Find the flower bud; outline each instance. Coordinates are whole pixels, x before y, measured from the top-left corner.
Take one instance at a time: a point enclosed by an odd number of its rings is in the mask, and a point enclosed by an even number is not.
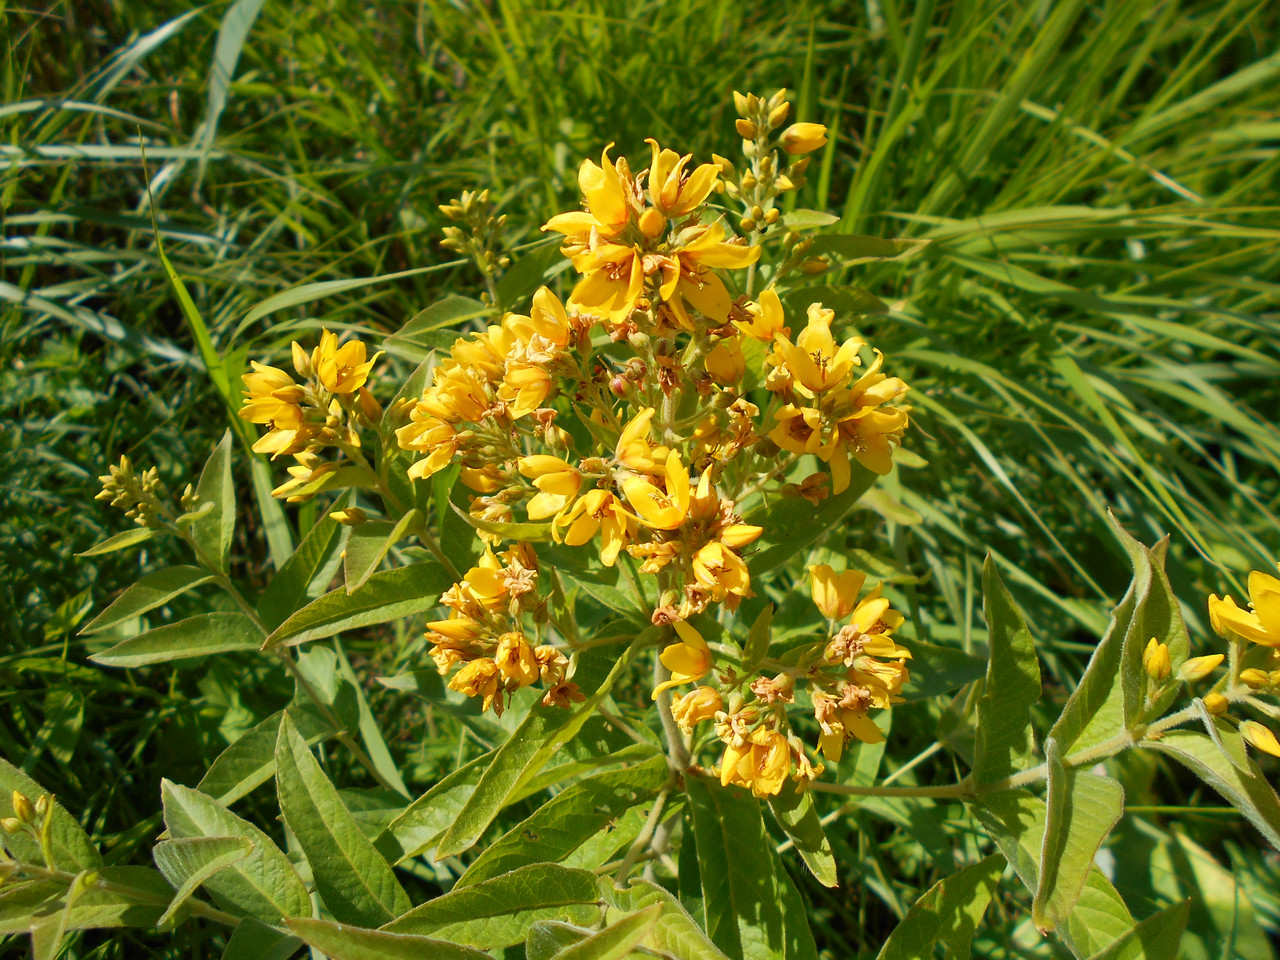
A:
[[[780,175],[775,181],[775,188],[779,193],[786,192],[796,189],[796,184],[788,175]]]
[[[48,794],[43,794],[35,801],[35,811],[38,818],[42,820],[46,817],[50,809],[50,798]]]
[[[720,168],[721,176],[731,179],[735,177],[736,169],[733,163],[725,157],[712,153],[712,162]]]
[[[745,140],[750,141],[754,141],[757,135],[758,131],[756,124],[749,120],[740,118],[735,123],[735,128],[739,135]]]
[[[1228,711],[1229,703],[1225,697],[1218,693],[1211,693],[1203,698],[1203,702],[1207,711],[1214,716],[1222,716]]]
[[[1191,682],[1200,680],[1207,676],[1222,663],[1225,657],[1221,654],[1216,654],[1192,658],[1186,661],[1179,669],[1177,673],[1177,679],[1184,682]]]
[[[818,274],[826,271],[830,265],[824,258],[813,258],[803,261],[799,266],[800,272],[810,275]]]
[[[666,226],[666,220],[656,209],[648,208],[640,216],[638,224],[641,233],[649,239],[653,239],[661,235]]]
[[[1157,682],[1162,681],[1168,677],[1171,671],[1171,663],[1169,651],[1167,645],[1151,637],[1143,655],[1143,665],[1148,675]]]
[[[802,122],[793,124],[784,131],[781,138],[781,144],[786,152],[793,155],[809,153],[827,144],[827,128],[820,124]]]
[[[790,104],[784,101],[770,110],[768,117],[768,123],[771,128],[776,128],[782,125],[786,120],[790,108]]]
[[[767,225],[774,225],[780,220],[780,212],[775,208],[770,208],[765,214],[764,220]]]
[[[292,341],[292,356],[293,364],[299,376],[306,378],[310,378],[313,373],[313,366],[311,354],[303,348],[297,341]]]
[[[11,800],[14,813],[21,821],[28,823],[33,822],[36,817],[36,812],[31,802],[24,794],[19,791],[13,791]]]
[[[741,222],[741,228],[745,231],[749,232],[755,230],[757,225],[755,220],[749,217],[744,217]]]
[[[346,526],[354,527],[364,523],[369,519],[368,514],[361,508],[352,506],[344,509],[337,510],[330,512],[329,516],[337,522]]]
[[[12,835],[20,832],[23,828],[23,822],[15,817],[7,817],[0,820],[0,827],[8,834]]]
[[[700,686],[672,702],[671,709],[673,718],[685,733],[691,733],[695,725],[701,721],[714,718],[716,713],[723,710],[723,701],[720,694],[711,686]]]
[[[764,209],[757,204],[752,206],[750,213],[751,218],[758,221],[764,217]]]
[[[1280,757],[1280,742],[1269,728],[1255,721],[1245,719],[1240,726],[1240,732],[1245,740],[1257,749],[1274,756]]]
[[[1250,668],[1241,671],[1239,675],[1239,679],[1251,688],[1256,690],[1270,685],[1270,677],[1267,672],[1256,668]]]
[[[749,104],[748,95],[745,95],[735,90],[733,93],[735,108],[740,115],[746,115],[749,111]]]

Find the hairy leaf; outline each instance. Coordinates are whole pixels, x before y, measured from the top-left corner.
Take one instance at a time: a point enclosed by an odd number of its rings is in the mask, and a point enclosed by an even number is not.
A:
[[[176,889],[173,899],[157,923],[162,928],[172,924],[179,911],[205,881],[223,869],[246,858],[253,851],[252,841],[242,837],[199,837],[158,843],[151,852],[157,866],[165,877]]]
[[[235,494],[231,470],[231,431],[227,430],[206,463],[196,487],[197,509],[204,508],[208,511],[191,523],[191,535],[195,543],[214,570],[225,573],[228,569],[230,547],[234,532],[236,512]]]
[[[82,635],[94,634],[126,622],[164,605],[176,597],[195,587],[212,580],[213,576],[201,568],[188,565],[180,565],[159,570],[145,576],[129,587],[92,621],[80,631]]]
[[[836,887],[838,882],[836,867],[830,844],[823,829],[811,795],[808,791],[798,791],[792,781],[786,780],[779,794],[769,799],[769,805],[774,817],[794,844],[805,863],[816,878],[825,886]]]

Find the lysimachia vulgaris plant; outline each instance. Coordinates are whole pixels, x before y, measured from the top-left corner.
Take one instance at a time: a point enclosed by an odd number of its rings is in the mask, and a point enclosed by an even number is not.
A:
[[[208,344],[203,360],[238,416],[196,482],[173,500],[154,469],[112,466],[100,494],[136,522],[87,556],[177,536],[195,562],[147,574],[86,626],[98,664],[126,669],[231,656],[255,677],[287,670],[294,696],[237,737],[196,785],[165,782],[154,869],[108,865],[74,817],[17,769],[6,764],[4,932],[29,931],[41,957],[83,927],[203,922],[226,927],[223,957],[286,957],[306,947],[337,960],[403,957],[557,957],[816,958],[807,905],[788,847],[824,886],[863,884],[840,866],[826,831],[844,830],[850,803],[866,802],[898,825],[925,823],[948,844],[944,869],[884,944],[880,957],[965,955],[994,896],[1027,913],[1032,942],[1051,934],[1074,957],[1174,957],[1188,910],[1184,901],[1131,913],[1097,856],[1126,808],[1114,758],[1128,751],[1175,760],[1233,804],[1272,843],[1280,846],[1280,804],[1250,751],[1278,754],[1280,581],[1256,571],[1249,579],[1250,608],[1211,596],[1207,617],[1228,648],[1189,633],[1163,567],[1167,541],[1149,549],[1115,526],[1135,576],[1071,695],[1044,695],[1034,639],[991,559],[984,570],[986,657],[930,643],[872,541],[851,552],[850,512],[878,478],[914,464],[910,386],[875,344],[876,296],[829,280],[852,264],[918,255],[924,244],[822,232],[835,218],[788,206],[827,130],[792,121],[784,93],[735,97],[743,159],[697,162],[650,139],[639,170],[610,145],[577,170],[582,204],[543,225],[555,244],[515,262],[487,192],[469,193],[447,206],[449,248],[476,262],[488,291],[481,301],[451,296],[373,348],[332,323],[276,365],[253,360],[235,397],[226,365]],[[424,704],[425,721],[400,737],[423,742],[447,722],[460,738],[456,763],[415,799],[366,686],[375,675],[389,695]],[[237,520],[232,432],[244,448],[274,570],[264,585],[231,558]],[[936,743],[877,781],[896,705],[946,696]],[[357,669],[339,636],[378,626],[390,653]],[[955,780],[919,784],[914,768],[943,749],[954,755]],[[155,624],[199,586],[217,588],[203,613]],[[404,357],[419,363],[403,385],[387,382]],[[277,803],[281,821],[245,819]],[[192,306],[186,310],[200,340],[209,338]],[[282,505],[296,505],[298,542]]]

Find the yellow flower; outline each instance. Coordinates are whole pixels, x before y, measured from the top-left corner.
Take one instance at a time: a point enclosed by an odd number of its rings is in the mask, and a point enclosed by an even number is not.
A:
[[[820,726],[820,732],[818,748],[825,758],[838,763],[845,744],[851,736],[867,744],[883,742],[884,736],[865,711],[858,711],[840,707],[834,698],[824,694],[814,696],[815,714]]]
[[[503,321],[504,326],[516,340],[527,350],[546,353],[548,347],[563,349],[569,345],[573,331],[564,306],[550,289],[543,285],[534,295],[529,316],[510,314]]]
[[[814,398],[818,394],[842,385],[849,377],[853,367],[859,363],[858,352],[864,344],[859,338],[850,338],[837,347],[830,328],[835,313],[815,302],[807,310],[808,322],[793,344],[780,333],[775,336],[775,344],[794,380],[794,389],[806,397]]]
[[[668,303],[680,324],[687,330],[693,330],[695,325],[686,308],[686,302],[719,325],[727,322],[732,303],[728,290],[711,268],[742,269],[757,261],[761,251],[760,246],[748,247],[738,243],[725,242],[725,228],[719,222],[706,226],[697,226],[681,232],[677,239],[676,257],[665,262],[660,293],[661,300]]]
[[[611,143],[603,149],[601,164],[597,165],[589,159],[584,160],[579,169],[578,182],[588,208],[588,212],[572,212],[554,216],[542,229],[570,235],[585,235],[595,230],[601,237],[614,238],[626,228],[631,212],[626,185],[631,178],[625,159],[611,161],[607,153],[615,145]]]
[[[632,476],[622,481],[622,490],[643,523],[656,529],[673,530],[679,527],[688,515],[690,500],[690,483],[688,473],[677,454],[673,452],[667,456],[665,467],[665,490],[660,489],[646,477]]]
[[[435,369],[433,386],[425,392],[420,402],[425,412],[449,423],[465,422],[478,423],[486,419],[492,405],[488,378],[482,369],[474,365],[465,366],[452,361],[448,361]]]
[[[1245,720],[1240,725],[1240,732],[1246,741],[1257,749],[1274,756],[1280,757],[1280,742],[1269,728],[1253,720]]]
[[[746,367],[745,357],[738,337],[732,337],[719,342],[704,358],[704,366],[713,379],[722,386],[734,386],[742,382]]]
[[[498,398],[507,404],[507,412],[512,419],[522,418],[542,406],[552,391],[554,386],[550,373],[540,364],[526,362],[510,361],[507,365],[503,381],[497,392]]]
[[[519,472],[533,480],[534,486],[540,491],[527,503],[527,510],[530,520],[544,519],[563,511],[577,497],[582,481],[581,474],[564,460],[550,455],[535,455],[518,459]]]
[[[601,314],[614,321],[626,319],[636,308],[643,291],[645,275],[641,251],[636,247],[613,243],[606,243],[583,250],[572,258],[574,266],[583,276],[570,295],[569,305],[582,311]]]
[[[499,685],[501,674],[497,664],[492,659],[481,658],[468,662],[449,680],[448,687],[470,697],[483,696],[482,712],[493,706],[495,713],[501,715],[503,707],[501,692]]]
[[[829,565],[810,565],[809,570],[811,581],[811,591],[814,602],[825,617],[834,620],[842,620],[850,615],[857,604],[857,597],[865,581],[865,575],[855,570],[847,570],[838,574]]]
[[[1258,571],[1252,571],[1249,577],[1250,611],[1242,610],[1229,595],[1221,599],[1211,594],[1208,603],[1210,620],[1214,630],[1224,638],[1232,634],[1259,644],[1273,647],[1280,646],[1280,579]]]
[[[251,422],[268,425],[268,432],[254,443],[253,450],[260,453],[270,453],[274,456],[300,452],[319,430],[318,425],[307,425],[300,403],[304,397],[304,390],[284,370],[251,361],[251,371],[241,376],[246,388],[244,403],[239,412],[240,417]]]
[[[509,632],[502,635],[494,660],[507,684],[508,689],[515,689],[531,685],[539,679],[540,668],[532,647],[520,633]]]
[[[706,589],[714,600],[722,600],[728,593],[742,598],[751,596],[749,572],[745,563],[736,553],[719,541],[712,541],[699,549],[693,557],[692,566],[696,582]]]
[[[880,475],[888,474],[892,468],[892,449],[907,425],[907,414],[898,408],[882,410],[871,407],[864,407],[838,420],[831,441],[818,451],[818,456],[831,465],[833,493],[838,494],[847,489],[851,476],[849,453],[863,466]]]
[[[721,763],[721,781],[724,786],[735,784],[750,788],[754,796],[761,798],[778,794],[790,770],[790,749],[785,737],[776,731],[759,728],[739,747],[727,743]]]
[[[366,349],[364,343],[354,338],[339,347],[336,335],[326,329],[322,333],[321,340],[312,358],[312,363],[318,378],[325,389],[332,393],[346,394],[355,392],[365,384],[371,368],[381,356],[381,352],[366,361]]]
[[[636,520],[613,494],[604,490],[592,489],[576,501],[570,509],[555,518],[552,528],[553,537],[559,542],[563,542],[570,546],[578,546],[588,541],[599,531],[601,535],[601,560],[607,566],[612,566],[620,550],[634,539]]]
[[[684,169],[691,155],[680,156],[670,149],[662,149],[654,139],[647,139],[653,153],[648,175],[649,192],[654,208],[665,218],[677,220],[686,217],[703,205],[718,180],[719,168],[714,164],[702,164],[689,174],[685,174]]]
[[[637,472],[652,472],[655,466],[655,450],[649,440],[650,423],[656,409],[648,406],[635,415],[624,427],[615,448],[615,458],[621,466]]]
[[[699,686],[692,691],[674,700],[671,706],[672,715],[684,733],[691,733],[698,722],[714,718],[716,713],[723,710],[723,700],[715,688],[708,686]]]
[[[808,122],[799,122],[791,125],[783,131],[780,142],[787,154],[796,155],[810,153],[827,144],[827,129],[824,125]]]
[[[795,454],[816,454],[822,448],[822,414],[818,410],[808,407],[798,407],[789,403],[774,412],[775,426],[769,434],[769,439],[782,449]]]
[[[1228,711],[1229,703],[1225,697],[1218,693],[1210,693],[1203,698],[1203,702],[1207,711],[1214,716],[1222,716]]]
[[[700,633],[685,621],[676,621],[673,626],[681,639],[663,649],[660,654],[661,663],[673,674],[670,679],[658,685],[653,692],[652,697],[655,701],[663,691],[675,686],[699,680],[708,672],[712,663],[712,656],[709,648]]]
[[[424,479],[431,476],[449,463],[458,449],[457,433],[453,426],[443,420],[428,413],[426,405],[420,402],[414,408],[410,415],[410,423],[396,430],[397,443],[404,450],[428,454],[425,458],[415,461],[408,469],[409,479]]]
[[[774,343],[775,337],[779,336],[789,340],[790,330],[785,324],[784,310],[777,294],[771,287],[761,292],[758,303],[747,303],[745,309],[750,319],[746,321],[734,321],[735,325],[740,331],[753,339],[766,343]]]

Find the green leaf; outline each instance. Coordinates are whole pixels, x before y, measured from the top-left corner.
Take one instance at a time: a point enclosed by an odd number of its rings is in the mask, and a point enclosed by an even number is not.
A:
[[[510,540],[519,540],[533,542],[551,541],[551,521],[541,522],[508,522],[492,521],[474,516],[451,501],[451,507],[463,521],[474,529]]]
[[[786,886],[791,883],[773,850],[773,844],[764,826],[759,802],[743,789],[725,787],[700,777],[688,776],[685,785],[693,818],[708,936],[733,960],[777,957],[782,958],[816,957],[816,949],[802,902],[797,910]]]
[[[420,363],[432,349],[447,348],[455,337],[463,335],[462,327],[472,321],[494,315],[495,308],[470,298],[452,295],[425,308],[413,317],[396,333],[384,339],[382,347],[389,352]],[[448,331],[454,335],[441,337],[438,331]]]
[[[165,821],[171,837],[178,840],[199,837],[241,837],[253,842],[253,851],[245,859],[228,867],[210,878],[204,884],[216,900],[227,908],[248,914],[267,923],[278,924],[285,916],[308,916],[311,912],[311,901],[306,889],[288,859],[261,830],[232,813],[222,805],[198,791],[164,780],[162,786]]]
[[[779,795],[769,798],[769,805],[774,817],[795,846],[807,866],[819,882],[828,887],[836,887],[838,883],[836,867],[830,844],[824,832],[811,795],[808,791],[800,792],[791,780],[786,780]]]
[[[659,921],[663,906],[657,902],[635,914],[619,919],[605,928],[566,948],[556,954],[556,960],[622,960],[638,945],[647,941],[652,930]]]
[[[225,868],[246,858],[252,851],[253,843],[244,837],[199,837],[187,839],[165,841],[155,845],[152,854],[158,868],[176,891],[171,902],[157,922],[157,926],[164,928],[172,925],[179,911],[204,882]]]
[[[638,879],[632,881],[629,887],[621,889],[614,887],[611,881],[603,878],[600,882],[601,893],[606,905],[606,921],[611,922],[622,916],[643,910],[654,904],[662,906],[661,919],[653,928],[646,946],[666,955],[686,960],[727,960],[726,955],[718,949],[680,903],[665,889],[649,881]]]
[[[269,649],[283,645],[292,646],[311,640],[329,637],[341,632],[411,616],[436,607],[440,593],[451,585],[452,580],[438,564],[427,562],[374,573],[361,588],[348,595],[344,587],[328,592],[292,615],[267,638],[264,648]]]
[[[839,217],[822,211],[807,209],[795,209],[784,214],[782,218],[783,223],[788,230],[800,230],[818,228],[838,222]]]
[[[1043,934],[1054,930],[1072,913],[1102,842],[1119,821],[1124,809],[1124,790],[1119,782],[1109,777],[1082,772],[1064,765],[1056,741],[1050,737],[1046,744],[1048,775],[1046,826],[1032,911],[1033,922]]]
[[[596,876],[588,871],[570,869],[551,864],[535,864],[446,894],[419,906],[384,928],[389,932],[433,936],[486,950],[513,945],[522,941],[530,925],[538,920],[561,920],[579,924],[591,923],[598,915]]]
[[[1046,803],[1023,789],[990,793],[969,801],[970,808],[1033,896],[1039,886],[1039,864],[1043,852],[1047,811]],[[1108,945],[1133,927],[1133,919],[1115,888],[1096,866],[1092,866],[1074,910],[1059,933],[1078,957],[1086,957]]]
[[[561,861],[597,833],[608,828],[630,808],[651,802],[668,782],[669,772],[665,757],[655,757],[631,768],[601,773],[584,779],[566,788],[486,848],[457,882],[455,890],[482,881],[531,863]]]
[[[213,576],[201,568],[188,565],[180,565],[159,570],[147,575],[129,587],[93,620],[80,631],[83,636],[97,633],[133,619],[161,606],[190,589],[212,580]]]
[[[315,598],[327,587],[340,560],[338,554],[350,529],[332,518],[329,513],[346,506],[350,493],[344,492],[335,501],[329,510],[324,511],[264,590],[257,604],[257,612],[269,631],[281,625],[290,615]]]
[[[651,627],[637,637],[625,654],[615,659],[608,673],[588,698],[574,709],[534,705],[521,725],[497,751],[477,786],[439,842],[436,852],[437,859],[458,854],[472,847],[504,806],[552,757],[561,746],[574,736],[595,710],[639,649],[657,632]],[[573,680],[582,686],[616,655],[597,647],[580,656]]]
[[[262,644],[262,632],[244,613],[214,612],[200,614],[147,632],[123,641],[100,653],[92,655],[90,659],[104,666],[131,667],[209,656],[214,654],[237,651],[258,651]]]
[[[753,578],[775,569],[811,545],[840,523],[861,496],[870,488],[878,477],[855,462],[851,466],[850,486],[841,494],[826,497],[817,508],[802,498],[778,498],[771,507],[754,510],[746,519],[746,523],[763,526],[765,532],[757,543],[761,546],[749,559],[748,566]]]
[[[926,642],[902,639],[897,641],[911,652],[910,675],[903,692],[904,699],[910,702],[939,696],[960,688],[983,676],[990,663],[954,647],[934,645]]]
[[[172,889],[159,873],[149,867],[99,867],[92,871],[102,883],[83,885],[70,897],[67,881],[35,881],[8,886],[0,895],[0,936],[31,931],[35,928],[58,924],[65,931],[129,927],[153,928],[172,895]]]
[[[497,303],[506,310],[513,310],[515,305],[534,293],[546,280],[568,268],[570,262],[561,254],[560,243],[556,238],[523,253],[503,275],[496,285]]]
[[[1280,800],[1255,762],[1249,758],[1249,772],[1242,770],[1206,735],[1197,731],[1180,729],[1167,732],[1160,740],[1143,740],[1141,747],[1173,758],[1194,772],[1246,816],[1273,846],[1280,850]],[[1221,741],[1237,756],[1244,750],[1239,732],[1219,727]]]
[[[1106,948],[1092,956],[1089,960],[1167,960],[1176,956],[1190,912],[1191,902],[1189,898],[1169,907],[1138,923],[1135,928],[1113,942]]]
[[[877,956],[877,960],[913,960],[935,956],[935,945],[945,945],[947,960],[968,960],[974,933],[996,889],[1005,861],[1001,854],[993,854],[979,862],[968,866],[932,886],[912,907],[888,938]]]
[[[592,934],[592,930],[557,921],[538,921],[531,926],[524,946],[526,960],[552,960],[560,951],[585,939]]]
[[[741,672],[745,675],[755,674],[768,654],[772,633],[772,619],[775,606],[769,602],[763,608],[752,624],[743,650]]]
[[[810,256],[830,255],[848,265],[874,261],[903,260],[915,255],[933,241],[926,239],[890,239],[848,234],[825,234],[814,238],[809,251]]]
[[[781,298],[787,313],[797,321],[802,321],[810,304],[821,303],[824,307],[834,310],[839,317],[856,317],[888,313],[890,308],[881,299],[864,289],[849,285],[816,285],[799,287],[788,292]]]
[[[82,558],[102,555],[131,547],[148,540],[153,536],[153,531],[145,527],[135,527],[112,536],[85,551],[79,552],[76,556]]]
[[[363,585],[376,570],[392,547],[403,539],[406,531],[420,516],[416,509],[412,508],[394,524],[386,521],[368,521],[357,526],[353,529],[345,545],[343,563],[345,587],[349,594]]]
[[[363,834],[287,713],[282,717],[276,751],[278,795],[283,816],[311,865],[316,887],[330,913],[341,922],[367,926],[382,925],[408,910],[411,903],[385,860]]]
[[[1031,722],[1031,706],[1041,697],[1041,676],[1033,639],[1021,614],[1000,577],[995,561],[988,554],[983,567],[984,609],[989,631],[990,655],[983,694],[978,703],[977,733],[973,779],[978,785],[997,781],[1023,770],[1032,754],[1034,743]]]
[[[217,757],[195,788],[224,805],[233,803],[273,777],[276,769],[275,752],[282,711],[277,711],[248,730]],[[312,704],[296,704],[290,708],[293,718],[310,745],[325,739],[334,733]]]
[[[387,860],[397,864],[422,854],[439,839],[457,818],[494,758],[496,750],[471,760],[446,776],[406,808],[387,828],[375,844]],[[431,854],[430,859],[440,859]]]
[[[102,857],[88,835],[75,818],[51,797],[52,806],[47,848],[52,858],[51,867],[67,872],[77,872],[102,866]],[[12,797],[14,792],[21,793],[34,804],[40,796],[48,794],[44,788],[6,760],[0,757],[0,818],[13,817]],[[4,842],[17,858],[27,863],[42,864],[44,859],[40,846],[24,832],[5,836]]]
[[[192,538],[216,571],[226,573],[228,569],[230,548],[234,532],[236,513],[235,493],[231,469],[231,431],[227,430],[217,445],[202,471],[196,490],[198,506],[212,505],[208,511],[190,524]]]
[[[374,930],[362,929],[324,920],[310,919],[290,919],[287,926],[308,944],[332,960],[490,960],[488,955],[472,948],[438,939]]]
[[[222,960],[289,960],[303,944],[300,940],[249,917],[242,920],[235,928],[222,955]]]

